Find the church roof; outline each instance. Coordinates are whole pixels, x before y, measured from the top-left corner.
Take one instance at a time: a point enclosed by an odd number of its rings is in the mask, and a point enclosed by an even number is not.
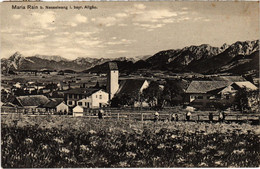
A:
[[[123,81],[122,81],[120,85],[119,89],[117,93],[117,95],[124,95],[122,94],[134,95],[139,93],[143,85],[146,80],[144,79],[128,79]]]

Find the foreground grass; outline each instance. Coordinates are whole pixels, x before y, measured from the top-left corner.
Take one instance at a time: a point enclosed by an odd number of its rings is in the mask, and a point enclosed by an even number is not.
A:
[[[253,126],[246,124],[217,124],[184,122],[143,122],[112,120],[105,120],[76,118],[52,117],[44,116],[46,117],[22,117],[16,125],[10,117],[2,117],[1,144],[2,150],[2,167],[59,167],[160,167],[258,167],[260,163],[259,135],[257,132],[259,126]]]

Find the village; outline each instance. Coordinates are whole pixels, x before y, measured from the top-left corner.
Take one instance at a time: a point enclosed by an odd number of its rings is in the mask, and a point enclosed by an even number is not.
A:
[[[110,112],[112,108],[122,109],[149,110],[162,110],[166,108],[178,106],[184,108],[190,107],[194,110],[206,111],[209,110],[213,111],[230,109],[243,112],[254,113],[259,111],[258,81],[247,81],[243,76],[227,75],[195,76],[197,75],[182,77],[184,76],[176,76],[173,78],[159,78],[166,77],[159,73],[149,77],[141,76],[128,76],[120,75],[116,62],[109,62],[107,65],[107,74],[87,74],[89,81],[79,82],[85,77],[77,77],[65,79],[63,73],[59,82],[58,79],[51,82],[28,81],[11,83],[2,79],[1,93],[2,97],[1,108],[1,113],[17,113],[41,115],[41,114],[62,115],[83,116],[96,115],[101,108]],[[47,71],[37,72],[42,77],[47,74],[52,74]],[[35,76],[36,72],[25,72],[30,76]],[[72,75],[76,74],[73,71]]]

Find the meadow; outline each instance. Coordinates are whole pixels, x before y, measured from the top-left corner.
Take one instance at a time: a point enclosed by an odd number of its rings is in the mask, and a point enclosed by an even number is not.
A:
[[[78,117],[52,116],[26,116],[16,117],[9,115],[1,117],[1,151],[2,168],[28,167],[32,168],[41,167],[145,167],[259,167],[260,163],[260,150],[259,143],[260,133],[259,125],[241,124],[234,123],[228,124],[224,123],[184,122],[168,122],[160,121],[156,122],[148,121],[140,121],[120,119],[103,119],[103,120]]]

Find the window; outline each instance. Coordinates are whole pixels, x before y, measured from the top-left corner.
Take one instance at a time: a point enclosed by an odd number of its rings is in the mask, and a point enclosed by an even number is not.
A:
[[[82,95],[79,95],[79,99],[82,99]]]
[[[98,95],[96,95],[96,98],[98,98]]]
[[[81,106],[82,106],[82,102],[78,102],[78,105]]]
[[[197,99],[203,99],[203,96],[198,96]]]
[[[71,105],[72,105],[72,101],[69,101],[68,104]]]
[[[69,94],[69,98],[72,98],[72,94]]]
[[[102,99],[102,95],[101,96],[100,94],[99,99]]]

